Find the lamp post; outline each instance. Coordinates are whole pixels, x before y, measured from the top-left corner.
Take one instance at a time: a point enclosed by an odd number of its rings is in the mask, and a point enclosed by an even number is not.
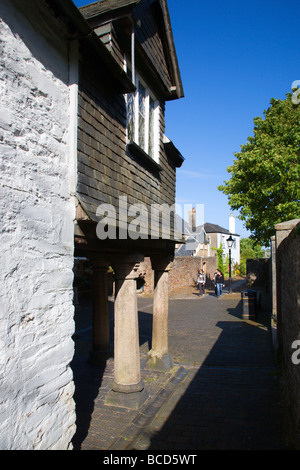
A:
[[[231,270],[231,249],[233,245],[234,241],[234,240],[231,235],[230,235],[228,239],[227,240],[226,239],[229,250],[229,292],[231,295],[232,291],[232,287]]]

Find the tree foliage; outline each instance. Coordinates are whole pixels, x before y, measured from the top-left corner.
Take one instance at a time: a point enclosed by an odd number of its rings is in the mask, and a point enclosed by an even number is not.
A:
[[[264,252],[261,245],[257,243],[253,240],[249,238],[242,238],[240,241],[240,270],[242,274],[246,274],[246,263],[247,259],[254,259],[263,258],[264,256]]]
[[[223,255],[223,251],[222,244],[220,244],[219,248],[217,250],[218,265],[218,269],[224,274],[224,268]]]
[[[271,99],[270,106],[264,113],[264,119],[260,117],[254,118],[254,135],[248,138],[246,144],[241,146],[241,151],[235,153],[235,159],[232,166],[228,167],[227,171],[231,174],[231,178],[222,185],[217,188],[228,196],[230,207],[234,210],[239,210],[239,218],[245,222],[245,227],[251,231],[251,237],[259,241],[262,245],[269,246],[270,237],[274,234],[274,225],[278,223],[299,217],[300,188],[299,184],[300,170],[300,155],[299,151],[300,139],[300,105],[294,105],[292,101],[292,94],[288,93],[285,100]]]
[[[247,238],[242,238],[240,241],[240,258],[243,259],[252,259],[263,258],[264,256],[264,252],[262,247],[260,244],[256,243],[251,239]]]

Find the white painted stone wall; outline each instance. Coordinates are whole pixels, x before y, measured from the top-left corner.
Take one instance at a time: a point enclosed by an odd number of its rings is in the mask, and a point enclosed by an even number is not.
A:
[[[0,0],[0,163],[0,244],[1,248],[0,269],[0,449],[68,449],[75,430],[75,405],[73,399],[74,385],[70,365],[74,352],[74,345],[71,337],[74,331],[73,312],[73,232],[74,204],[70,194],[71,172],[74,166],[70,163],[69,132],[68,42],[61,42],[58,49],[51,37],[59,44],[60,34],[53,17],[45,20],[45,6],[42,0],[36,3],[39,7],[29,12],[31,18],[30,23],[15,5],[23,3],[10,0]],[[30,9],[31,2],[23,2],[24,8]]]

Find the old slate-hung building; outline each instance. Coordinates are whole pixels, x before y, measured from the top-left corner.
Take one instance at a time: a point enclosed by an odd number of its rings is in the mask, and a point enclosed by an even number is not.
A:
[[[140,263],[146,256],[151,258],[152,267],[155,273],[155,283],[152,349],[149,353],[149,366],[168,368],[172,365],[168,351],[168,273],[173,256],[176,239],[170,208],[175,204],[176,167],[181,166],[183,159],[177,149],[165,135],[165,102],[183,97],[183,92],[171,28],[167,2],[160,0],[122,1],[104,0],[80,8],[80,12],[110,53],[115,62],[115,70],[110,66],[110,73],[98,62],[93,50],[79,47],[78,102],[78,166],[76,195],[78,200],[75,234],[76,254],[88,257],[94,268],[95,284],[93,358],[100,359],[108,354],[109,342],[106,270],[109,265],[113,267],[116,277],[114,344],[114,362],[115,378],[113,391],[108,398],[111,403],[130,398],[132,406],[137,406],[137,398],[144,387],[140,379],[140,367],[136,294],[136,280]],[[123,85],[123,91],[116,87],[111,77],[112,73]],[[153,211],[153,205],[159,206],[165,216],[158,210]],[[130,232],[130,225],[135,231]]]
[[[128,196],[128,205],[140,202],[148,206],[153,203],[173,205],[175,201],[175,167],[183,162],[180,155],[168,155],[168,144],[164,145],[164,117],[165,101],[182,97],[182,89],[171,31],[166,2],[156,1],[113,1],[105,0],[83,7],[80,11],[111,53],[132,84],[131,93],[119,94],[113,85],[107,71],[97,67],[97,62],[92,56],[87,67],[87,50],[82,51],[79,73],[79,94],[78,177],[77,193],[82,207],[91,220],[97,221],[96,213],[99,203],[109,203],[119,207],[119,195]]]

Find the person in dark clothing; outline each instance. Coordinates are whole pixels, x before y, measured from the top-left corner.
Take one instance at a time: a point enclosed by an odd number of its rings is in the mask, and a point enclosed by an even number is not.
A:
[[[215,277],[216,293],[216,294],[218,298],[221,297],[222,293],[223,287],[225,287],[224,281],[224,277],[221,271],[219,270],[217,270],[217,273]]]
[[[215,270],[217,271],[215,271],[213,277],[213,281],[215,294],[217,297],[217,292],[216,281],[216,277],[218,273],[218,269]]]

